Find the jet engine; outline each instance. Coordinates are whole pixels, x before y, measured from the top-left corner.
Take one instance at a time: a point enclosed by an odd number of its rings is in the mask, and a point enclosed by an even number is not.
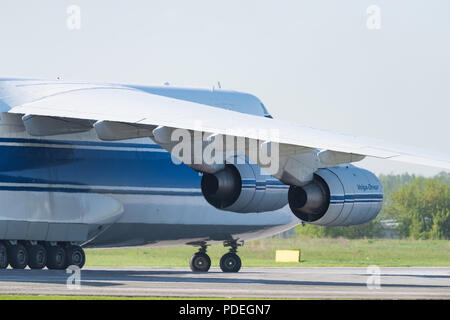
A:
[[[248,213],[274,211],[287,205],[289,186],[270,176],[262,174],[260,168],[256,165],[246,163],[244,164],[226,164],[223,169],[213,174],[204,173],[202,178],[201,185],[202,192],[207,202],[219,209],[241,213]]]
[[[316,170],[313,181],[303,186],[291,186],[288,193],[289,205],[293,213],[300,219],[305,222],[317,225],[326,226],[347,226],[361,224],[369,221],[376,217],[382,208],[383,196],[383,191],[381,183],[375,175],[369,171],[350,165],[335,167]]]

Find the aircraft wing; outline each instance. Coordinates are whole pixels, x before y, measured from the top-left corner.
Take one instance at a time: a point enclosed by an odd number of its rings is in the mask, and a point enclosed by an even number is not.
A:
[[[281,156],[296,156],[318,149],[322,151],[322,162],[329,165],[360,160],[366,156],[450,169],[450,155],[412,148],[372,138],[351,136],[308,127],[285,121],[256,116],[147,93],[140,90],[125,86],[104,84],[96,85],[51,82],[46,84],[31,82],[11,81],[13,82],[0,82],[0,111],[23,115],[29,119],[34,116],[52,119],[61,118],[70,123],[70,119],[81,121],[86,119],[88,127],[97,124],[97,132],[106,140],[115,140],[130,138],[128,131],[132,129],[142,136],[152,136],[152,132],[157,128],[185,129],[194,132],[200,132],[217,135],[241,137],[258,141],[279,144]],[[282,174],[276,176],[281,178]]]

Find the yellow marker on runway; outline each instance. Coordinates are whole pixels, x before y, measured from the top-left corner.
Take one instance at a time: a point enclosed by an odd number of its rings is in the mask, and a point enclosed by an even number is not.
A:
[[[276,250],[276,256],[275,258],[276,262],[300,262],[300,258],[301,254],[300,250]]]

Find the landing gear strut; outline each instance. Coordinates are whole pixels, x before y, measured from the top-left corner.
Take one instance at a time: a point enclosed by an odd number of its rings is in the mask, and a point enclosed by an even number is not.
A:
[[[229,252],[222,256],[220,260],[220,267],[223,272],[230,273],[236,273],[241,269],[242,263],[240,258],[237,254],[237,249],[238,245],[237,242],[233,241],[233,242],[223,244],[230,247]]]
[[[15,243],[17,244],[11,244],[7,246],[7,255],[9,263],[13,269],[23,269],[27,266],[28,262],[28,253],[25,246],[20,243]]]
[[[46,249],[43,245],[37,244],[33,245],[31,245],[27,247],[28,255],[29,257],[28,262],[28,266],[32,269],[42,269],[46,266],[47,262],[47,251]]]
[[[211,261],[210,257],[206,254],[206,246],[202,246],[197,253],[196,253],[191,257],[190,262],[190,267],[193,272],[208,272],[211,266]]]
[[[57,245],[53,246],[49,246],[47,249],[48,254],[47,263],[47,268],[50,269],[54,269],[58,270],[65,269],[66,267],[66,252],[63,246]]]
[[[0,269],[3,269],[7,268],[8,264],[7,250],[6,245],[2,242],[0,240]]]
[[[85,254],[83,249],[79,246],[74,245],[70,245],[65,248],[66,254],[66,264],[67,266],[74,265],[80,268],[80,269],[84,266],[85,262]]]

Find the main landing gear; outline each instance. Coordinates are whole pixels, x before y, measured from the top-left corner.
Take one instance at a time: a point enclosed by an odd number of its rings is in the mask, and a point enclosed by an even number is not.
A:
[[[193,272],[208,272],[211,266],[211,261],[210,257],[206,254],[206,246],[202,246],[197,253],[196,253],[191,257],[190,262],[190,267]]]
[[[28,266],[31,269],[42,269],[45,267],[58,270],[65,269],[70,265],[74,265],[81,268],[85,265],[85,254],[83,249],[79,246],[66,243],[56,243],[29,241],[0,241],[0,269],[5,269],[9,265],[14,269],[23,269]]]
[[[237,254],[237,249],[238,245],[236,241],[224,243],[224,246],[230,247],[229,252],[222,256],[220,260],[220,267],[223,272],[230,273],[237,273],[241,269],[242,263],[240,258]],[[206,245],[202,245],[197,253],[192,256],[190,260],[190,267],[193,272],[208,272],[211,266],[211,261],[210,257],[206,254],[207,247]]]
[[[228,253],[222,256],[220,260],[220,267],[223,272],[230,273],[235,273],[240,271],[242,264],[240,257],[237,254],[237,244],[235,243],[231,243],[233,244],[229,244],[230,248]]]

